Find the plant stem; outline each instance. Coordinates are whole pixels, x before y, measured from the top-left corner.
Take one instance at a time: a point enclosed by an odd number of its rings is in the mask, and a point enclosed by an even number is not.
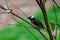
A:
[[[37,28],[37,31],[46,39],[44,40],[48,40],[46,36],[39,30]]]
[[[41,3],[39,4],[38,4],[41,9],[43,13],[44,18],[47,29],[48,35],[49,33],[50,40],[54,40],[51,30],[49,25],[47,16],[45,8],[44,2],[41,1],[43,0],[38,1]]]
[[[27,15],[20,9],[12,2],[9,0],[8,1],[14,6],[21,12],[27,17],[29,16]]]
[[[56,2],[55,0],[52,0],[59,9],[60,9],[60,8]]]
[[[54,5],[53,3],[54,12],[55,12],[56,24],[58,24],[58,19],[57,21],[58,18],[57,17],[56,10]],[[58,31],[56,26],[55,38],[55,40],[56,40],[57,32]]]
[[[7,10],[1,5],[0,4],[0,8],[4,10]]]
[[[24,28],[30,32],[37,40],[39,40],[28,28],[24,26]]]

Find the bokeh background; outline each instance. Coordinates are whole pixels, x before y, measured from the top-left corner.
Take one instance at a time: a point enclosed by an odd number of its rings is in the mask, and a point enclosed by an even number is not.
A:
[[[29,32],[23,27],[24,26],[27,26],[27,28],[33,32],[37,37],[39,40],[44,40],[44,39],[35,29],[31,28],[28,27],[31,25],[29,25],[23,21],[12,15],[15,19],[16,18],[23,26],[20,26],[16,26],[17,22],[10,16],[8,15],[10,14],[5,14],[7,13],[4,14],[0,14],[0,40],[36,40],[36,38]],[[13,2],[18,8],[22,10],[25,14],[29,16],[33,15],[40,20],[41,20],[41,23],[42,21],[45,26],[45,24],[43,18],[42,12],[41,11],[35,0],[9,0],[11,1],[10,3],[8,0],[7,0],[9,6],[10,8],[11,9],[12,9],[14,13],[18,15],[27,20],[27,17],[23,15],[21,11],[18,10],[11,2]],[[48,18],[50,23],[50,21],[53,21],[55,24],[55,19],[53,7],[53,3],[52,0],[48,0],[45,5],[46,7]],[[58,15],[58,22],[60,25],[60,13],[59,9],[55,6],[57,15]],[[0,5],[1,5],[7,9],[7,6],[5,0],[0,0]],[[59,6],[60,6],[60,0],[55,0]],[[0,8],[0,13],[3,13],[5,11],[1,9]],[[46,35],[48,35],[46,37],[49,35],[45,32],[42,32]],[[8,24],[15,24],[13,25],[6,25]],[[57,40],[59,40],[59,38],[57,35]],[[59,29],[58,31],[58,36],[59,34]],[[55,35],[55,32],[52,33]],[[28,21],[29,21],[29,20],[28,19]],[[49,37],[48,38],[49,40]]]

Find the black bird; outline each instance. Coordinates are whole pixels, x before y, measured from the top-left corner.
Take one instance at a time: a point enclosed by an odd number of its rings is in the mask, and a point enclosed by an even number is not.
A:
[[[38,28],[44,29],[44,27],[42,23],[37,19],[33,16],[31,16],[27,18],[31,21],[32,25],[33,24]]]

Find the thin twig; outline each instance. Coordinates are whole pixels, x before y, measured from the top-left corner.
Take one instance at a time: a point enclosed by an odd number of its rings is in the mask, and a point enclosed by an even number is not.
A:
[[[54,12],[55,12],[56,24],[58,24],[58,19],[57,21],[58,18],[57,17],[56,10],[54,5],[53,3]],[[54,36],[55,40],[56,40],[57,32],[58,31],[56,26],[55,38]]]
[[[13,13],[10,13],[13,15],[24,21],[34,27],[36,26],[34,26],[30,23],[21,17]]]
[[[9,6],[7,0],[5,0],[5,2],[7,6],[8,10],[9,8]]]
[[[42,0],[38,1],[41,3],[39,4],[38,4],[41,9],[43,13],[44,18],[47,29],[50,39],[50,40],[54,40],[51,30],[49,25],[47,16],[44,3]],[[41,6],[42,6],[42,7],[41,8]]]
[[[37,31],[46,39],[44,40],[48,40],[46,36],[39,30],[37,28]]]
[[[39,40],[28,28],[24,26],[24,28],[30,32],[37,40]]]
[[[56,2],[55,0],[52,0],[59,9],[60,9],[60,8]]]
[[[28,17],[21,9],[17,7],[14,3],[9,0],[8,1],[14,6],[21,12],[27,17]]]
[[[1,5],[0,4],[0,8],[4,10],[7,10]]]
[[[39,0],[36,0],[37,3],[40,8],[42,9],[42,5],[40,4]]]

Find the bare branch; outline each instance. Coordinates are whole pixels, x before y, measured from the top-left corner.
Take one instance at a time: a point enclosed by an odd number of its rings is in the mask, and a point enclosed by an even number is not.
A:
[[[52,0],[59,9],[60,9],[60,8],[56,2],[55,0]]]
[[[50,29],[50,28],[47,16],[45,6],[43,1],[41,0],[39,0],[40,4],[38,4],[41,9],[43,13],[44,18],[47,29],[48,33],[50,37],[50,40],[54,40],[52,33]],[[41,8],[41,6],[42,6],[42,7]]]
[[[22,10],[17,7],[14,3],[9,0],[8,1],[14,6],[21,12],[27,17],[28,17]]]
[[[57,18],[58,20],[56,10],[54,5],[53,3],[54,12],[55,12],[56,24],[58,24],[58,21]],[[56,40],[57,32],[58,31],[56,26],[55,38],[54,36],[55,40]]]

